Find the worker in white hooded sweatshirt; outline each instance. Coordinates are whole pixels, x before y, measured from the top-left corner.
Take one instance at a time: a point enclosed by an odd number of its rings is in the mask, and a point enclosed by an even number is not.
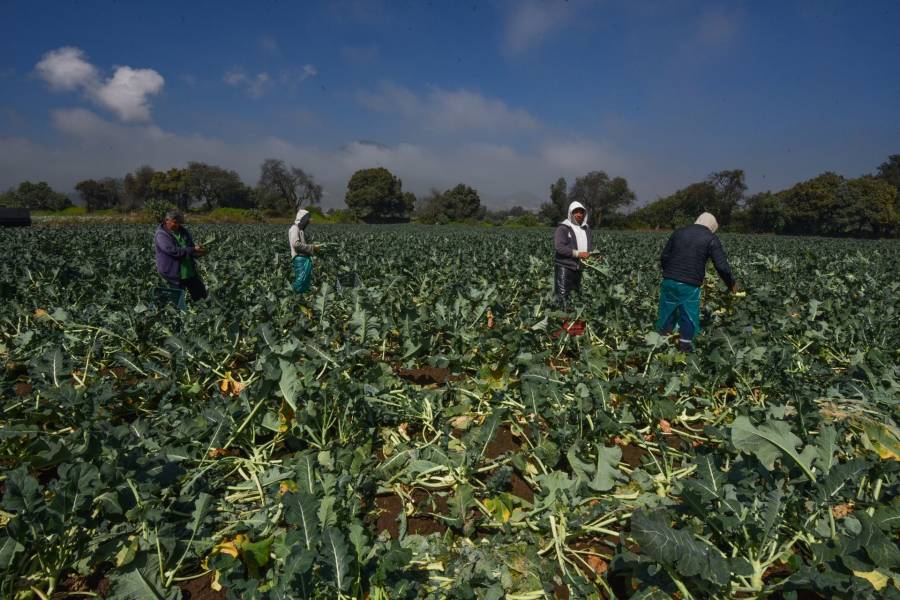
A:
[[[572,293],[580,291],[582,261],[589,258],[592,247],[591,233],[588,223],[588,216],[585,207],[580,202],[572,201],[568,209],[568,218],[560,223],[556,230],[554,238],[555,252],[555,262],[554,290],[564,307]]]
[[[289,230],[289,240],[294,279],[292,283],[293,290],[298,293],[303,293],[309,291],[312,269],[311,256],[319,250],[319,245],[307,243],[305,232],[305,227],[310,223],[310,212],[301,208],[296,214],[295,221]]]

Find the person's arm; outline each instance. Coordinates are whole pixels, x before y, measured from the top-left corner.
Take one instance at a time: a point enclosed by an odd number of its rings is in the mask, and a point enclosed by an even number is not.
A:
[[[173,258],[180,259],[194,254],[192,245],[182,247],[178,246],[172,236],[163,231],[157,231],[155,238],[155,244],[157,249],[163,253]]]
[[[304,231],[297,228],[293,228],[296,232],[296,238],[292,245],[298,254],[306,256],[311,256],[315,251],[317,247],[313,244],[306,244]]]
[[[673,245],[673,239],[674,235],[670,235],[664,248],[661,254],[660,261],[661,267],[664,271],[669,258],[670,258]]]
[[[735,288],[736,282],[722,245],[718,237],[714,235],[710,244],[709,250],[715,269],[727,287],[732,290]]]

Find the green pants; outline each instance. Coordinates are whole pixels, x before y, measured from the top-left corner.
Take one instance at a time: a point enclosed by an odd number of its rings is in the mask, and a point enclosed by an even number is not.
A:
[[[700,299],[701,293],[699,287],[668,279],[663,279],[660,291],[658,318],[656,324],[657,331],[666,334],[672,331],[677,323],[681,339],[689,343],[700,330]]]
[[[292,258],[292,265],[294,272],[294,279],[292,283],[293,290],[297,293],[304,293],[309,291],[312,271],[312,260],[307,256],[298,255]]]

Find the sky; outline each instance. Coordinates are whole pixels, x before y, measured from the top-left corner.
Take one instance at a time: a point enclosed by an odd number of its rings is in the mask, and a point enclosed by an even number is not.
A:
[[[255,185],[263,159],[277,158],[311,173],[324,188],[324,207],[342,207],[347,181],[356,169],[384,166],[401,178],[404,188],[420,195],[465,183],[476,188],[488,207],[539,206],[558,177],[573,180],[594,170],[627,178],[640,206],[723,169],[744,169],[750,192],[781,189],[829,170],[851,178],[872,172],[900,147],[900,1],[770,1],[436,0],[226,1],[0,0],[0,189],[39,179],[68,194],[84,178],[120,177],[144,164],[163,170],[197,160],[236,170],[247,184]]]

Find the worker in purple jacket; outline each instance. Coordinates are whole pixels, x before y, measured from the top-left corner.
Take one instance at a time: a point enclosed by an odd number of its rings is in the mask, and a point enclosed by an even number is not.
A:
[[[205,249],[200,245],[195,245],[190,233],[183,225],[183,214],[176,210],[170,210],[165,213],[164,221],[157,227],[155,234],[155,246],[156,264],[158,272],[172,287],[182,291],[178,304],[183,308],[183,297],[185,289],[190,295],[192,300],[198,300],[206,298],[208,294],[196,268],[195,258],[205,255]]]

